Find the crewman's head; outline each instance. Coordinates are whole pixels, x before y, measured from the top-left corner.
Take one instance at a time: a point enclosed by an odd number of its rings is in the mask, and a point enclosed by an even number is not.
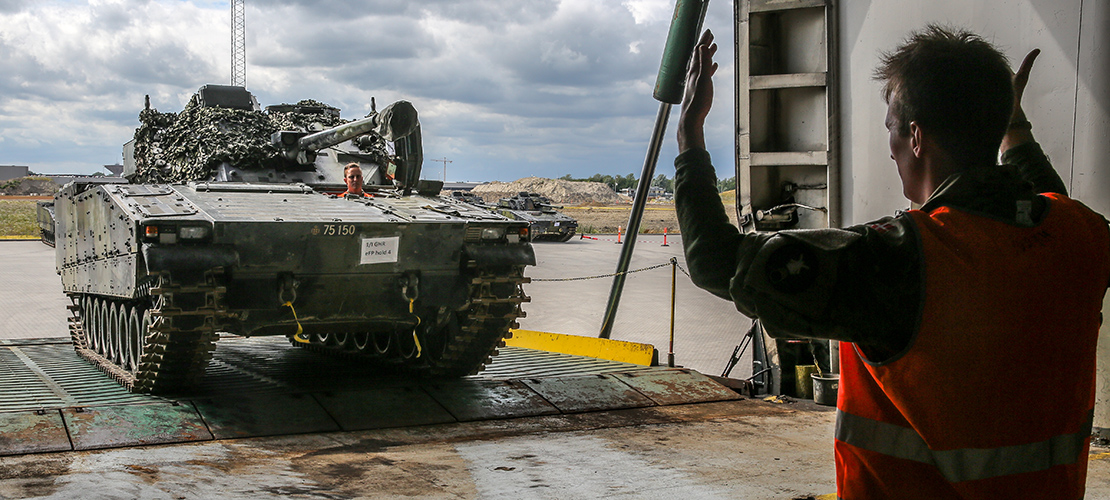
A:
[[[892,51],[882,54],[874,77],[883,83],[882,96],[888,107],[886,122],[890,135],[892,157],[897,163],[904,187],[913,181],[915,163],[921,160],[923,141],[930,141],[943,154],[948,156],[960,169],[995,164],[1000,144],[1008,126],[1012,111],[1014,98],[1010,68],[1005,56],[991,44],[972,32],[930,24],[920,31],[911,33],[903,43]]]
[[[348,193],[355,194],[363,194],[363,181],[361,168],[358,163],[353,163],[353,162],[346,165],[344,169],[344,179],[346,183]]]

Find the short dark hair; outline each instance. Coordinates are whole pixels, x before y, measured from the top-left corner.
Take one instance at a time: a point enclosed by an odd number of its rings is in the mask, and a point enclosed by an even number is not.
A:
[[[359,164],[355,162],[352,162],[347,164],[344,168],[344,176],[347,176],[346,175],[350,169],[354,168],[358,168],[361,170],[360,164]]]
[[[942,148],[970,165],[995,163],[1001,141],[1007,130],[1013,108],[1012,74],[1006,57],[989,42],[969,31],[930,24],[920,31],[912,32],[903,43],[892,51],[881,54],[879,66],[875,70],[875,79],[883,82],[882,97],[890,106],[898,132],[904,136],[909,134],[909,122],[915,121],[935,137]]]

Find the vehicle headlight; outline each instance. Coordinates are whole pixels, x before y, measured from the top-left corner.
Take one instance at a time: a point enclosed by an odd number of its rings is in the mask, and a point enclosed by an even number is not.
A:
[[[208,235],[209,231],[208,227],[202,226],[183,226],[179,228],[178,235],[181,240],[198,240],[206,238]]]
[[[486,240],[493,240],[502,239],[505,234],[505,229],[500,227],[491,227],[487,228],[483,228],[481,234],[481,239]]]

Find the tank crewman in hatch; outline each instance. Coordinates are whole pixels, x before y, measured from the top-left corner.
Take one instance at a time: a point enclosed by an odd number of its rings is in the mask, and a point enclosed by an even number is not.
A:
[[[347,196],[366,197],[371,197],[371,195],[363,191],[363,183],[362,170],[358,163],[353,162],[346,165],[344,169],[344,179],[348,189],[337,197],[343,198]]]
[[[768,334],[777,338],[817,338],[843,341],[835,443],[838,499],[965,499],[998,498],[1077,499],[1083,497],[1095,395],[1095,359],[1101,304],[1110,279],[1110,235],[1105,218],[1066,196],[1064,186],[1033,137],[1020,102],[1037,51],[1030,52],[1015,76],[1001,52],[973,33],[929,25],[882,58],[875,76],[883,85],[891,152],[907,198],[922,207],[853,227],[742,234],[730,224],[716,190],[715,173],[705,148],[703,126],[712,103],[715,43],[709,30],[703,34],[690,67],[678,132],[675,199],[687,262],[696,285],[735,303],[738,311],[761,321]],[[1019,367],[1038,366],[1035,378],[1021,376]]]

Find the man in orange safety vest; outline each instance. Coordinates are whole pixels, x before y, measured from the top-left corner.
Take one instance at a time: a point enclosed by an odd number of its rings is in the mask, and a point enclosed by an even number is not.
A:
[[[1065,186],[1034,139],[1020,101],[1037,51],[1030,52],[1015,75],[998,49],[970,32],[930,24],[882,57],[875,77],[882,82],[890,149],[906,197],[921,207],[854,227],[744,234],[730,224],[718,195],[714,170],[705,148],[703,125],[712,103],[715,43],[708,30],[702,37],[689,70],[684,104],[678,125],[675,199],[687,262],[695,284],[734,303],[740,312],[759,320],[772,338],[839,339],[841,376],[835,440],[838,497],[844,499],[969,499],[1002,498],[1075,499],[1083,498],[1095,392],[1095,356],[1102,301],[1110,280],[1110,233],[1105,218],[1066,196]],[[1025,377],[1016,367],[1038,366],[1036,377]]]

